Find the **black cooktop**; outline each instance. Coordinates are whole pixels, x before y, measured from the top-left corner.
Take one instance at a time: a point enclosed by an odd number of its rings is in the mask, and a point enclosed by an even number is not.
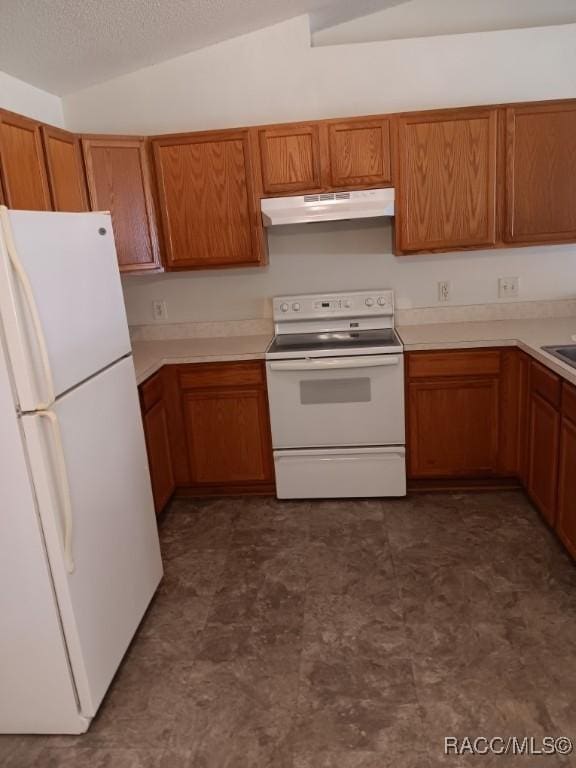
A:
[[[393,329],[382,329],[378,330],[346,331],[315,333],[288,334],[275,336],[268,350],[269,353],[294,352],[326,351],[330,350],[339,351],[355,350],[376,347],[401,347],[401,344]]]

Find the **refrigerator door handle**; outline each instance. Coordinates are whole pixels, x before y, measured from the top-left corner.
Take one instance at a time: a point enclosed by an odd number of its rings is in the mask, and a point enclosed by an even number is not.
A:
[[[5,244],[12,269],[16,275],[21,286],[27,307],[31,317],[42,366],[42,379],[45,390],[45,402],[39,402],[34,410],[44,410],[50,407],[55,399],[55,391],[46,343],[42,325],[30,281],[23,265],[19,257],[13,235],[7,208],[0,205],[0,220],[4,234]]]
[[[65,565],[68,573],[72,573],[75,568],[73,556],[72,536],[73,532],[73,521],[71,497],[65,458],[59,422],[55,413],[51,411],[39,411],[37,415],[48,420],[52,430],[55,451],[54,456],[57,465],[58,481],[58,495],[62,506],[64,554]]]

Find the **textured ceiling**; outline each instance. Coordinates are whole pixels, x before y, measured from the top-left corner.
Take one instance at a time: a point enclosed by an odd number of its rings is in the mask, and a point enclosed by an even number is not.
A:
[[[0,0],[0,70],[46,90],[61,95],[223,40],[303,14],[326,10],[330,21],[330,9],[339,9],[334,21],[340,21],[387,6],[391,0]],[[349,9],[342,15],[342,7]]]

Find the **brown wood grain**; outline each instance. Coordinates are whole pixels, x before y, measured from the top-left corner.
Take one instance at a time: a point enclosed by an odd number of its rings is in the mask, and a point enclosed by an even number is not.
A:
[[[125,137],[83,137],[82,144],[91,206],[92,210],[111,211],[120,272],[138,272],[161,269],[159,244],[156,226],[151,180],[146,143],[143,138]]]
[[[207,268],[262,264],[266,257],[260,215],[256,205],[253,187],[249,137],[247,131],[222,131],[157,138],[152,140],[159,188],[159,195],[167,252],[167,266],[172,269]]]
[[[173,494],[175,487],[175,483],[172,465],[170,439],[166,411],[163,401],[159,400],[148,410],[143,415],[143,421],[155,509],[157,514],[163,509]]]
[[[554,525],[557,507],[557,492],[560,426],[560,414],[552,405],[540,396],[536,391],[532,390],[530,397],[529,436],[529,456],[527,489],[529,494],[544,517],[550,525]]]
[[[501,358],[499,349],[476,349],[470,350],[434,351],[412,352],[407,356],[407,374],[410,379],[420,378],[480,375],[499,375]]]
[[[51,202],[43,151],[40,124],[34,120],[0,109],[0,165],[2,173],[2,184],[5,201],[9,208],[27,210],[51,210]]]
[[[392,184],[390,122],[387,118],[377,120],[351,120],[328,123],[329,158],[330,162],[330,186],[339,189],[365,188],[387,186]]]
[[[497,110],[483,110],[413,114],[399,119],[399,170],[396,229],[397,237],[397,250],[401,252],[486,246],[493,246],[496,242]]]
[[[572,421],[576,424],[576,387],[564,381],[562,387],[562,415]],[[576,470],[576,464],[575,466],[575,472]]]
[[[495,377],[477,378],[473,376],[447,379],[415,380],[408,383],[409,430],[407,447],[409,455],[409,474],[410,478],[474,476],[494,474],[498,465],[499,435],[499,390],[498,381]]]
[[[553,372],[548,369],[537,361],[531,360],[530,381],[531,390],[537,393],[557,409],[560,405],[561,395],[561,379]]]
[[[561,423],[560,438],[559,475],[556,531],[572,557],[576,558],[576,422],[564,417]]]
[[[68,211],[73,212],[89,210],[88,198],[84,166],[79,138],[74,134],[44,124],[41,129],[53,209],[57,211]]]
[[[294,194],[320,191],[323,187],[319,123],[293,124],[266,127],[258,129],[258,141],[260,153],[261,179],[262,190],[265,195],[288,193]]]
[[[576,102],[572,102],[507,107],[506,171],[506,223],[504,240],[514,243],[527,243],[574,241],[576,237]]]

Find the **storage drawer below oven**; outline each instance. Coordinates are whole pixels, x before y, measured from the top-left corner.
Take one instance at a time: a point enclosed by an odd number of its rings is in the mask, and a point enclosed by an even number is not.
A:
[[[295,498],[372,497],[404,496],[406,491],[405,450],[403,446],[391,446],[375,448],[279,450],[274,452],[277,497],[281,499]]]

